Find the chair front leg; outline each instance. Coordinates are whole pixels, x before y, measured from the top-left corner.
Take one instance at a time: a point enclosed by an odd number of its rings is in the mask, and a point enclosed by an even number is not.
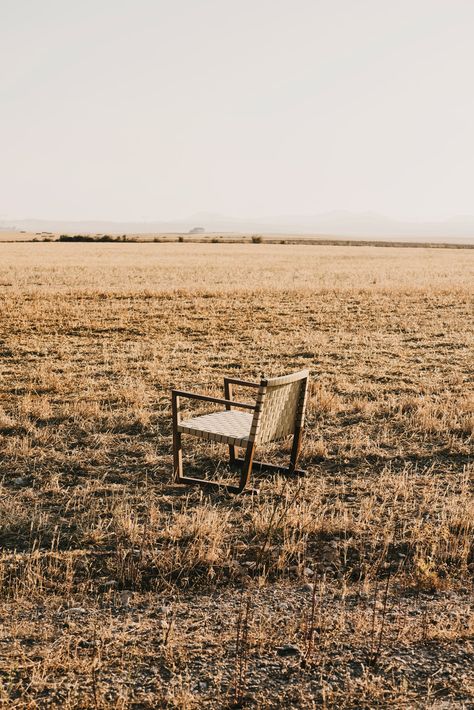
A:
[[[173,464],[174,462],[173,471],[173,479],[175,483],[181,483],[183,478],[183,467],[182,454],[181,433],[173,431]]]
[[[182,482],[183,476],[182,445],[181,440],[181,434],[177,429],[178,425],[179,407],[179,397],[173,393],[172,398],[172,423],[173,445],[173,480],[177,483]]]
[[[255,446],[254,442],[250,442],[247,446],[246,453],[241,470],[240,480],[237,491],[239,493],[241,493],[249,482],[252,469]]]

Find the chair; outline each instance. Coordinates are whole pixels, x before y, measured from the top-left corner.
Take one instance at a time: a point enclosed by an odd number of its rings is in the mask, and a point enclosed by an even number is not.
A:
[[[174,479],[176,483],[197,484],[216,487],[225,486],[229,492],[241,493],[248,484],[253,466],[257,466],[262,470],[268,470],[297,475],[304,474],[296,466],[301,444],[309,371],[303,370],[293,374],[268,379],[264,378],[258,383],[224,377],[224,399],[172,389],[173,447]],[[238,485],[227,485],[222,483],[183,476],[181,434],[188,434],[204,439],[229,445],[229,463],[232,468],[240,468],[240,480]],[[289,467],[254,461],[254,452],[257,445],[279,440],[292,434],[293,438]],[[225,409],[189,419],[181,419],[181,402],[183,398],[224,405]],[[233,399],[233,385],[257,389],[255,404],[243,403]],[[237,458],[237,448],[245,449],[245,457]]]

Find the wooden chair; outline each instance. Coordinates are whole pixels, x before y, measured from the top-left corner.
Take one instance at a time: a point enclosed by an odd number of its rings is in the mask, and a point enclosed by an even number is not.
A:
[[[297,475],[304,474],[296,466],[301,444],[309,371],[303,370],[294,374],[261,380],[259,384],[232,378],[224,378],[224,399],[172,389],[173,445],[174,479],[176,483],[215,486],[224,486],[230,492],[241,493],[249,482],[253,465],[263,469]],[[230,486],[222,483],[183,476],[181,434],[188,434],[211,441],[220,442],[228,445],[231,468],[240,468],[240,484]],[[291,435],[293,440],[289,466],[285,467],[254,461],[254,453],[256,445],[279,440]],[[181,397],[223,405],[225,409],[189,419],[181,419]],[[257,389],[255,404],[244,403],[233,400],[233,385]],[[245,449],[245,456],[239,459],[236,452],[237,448]]]

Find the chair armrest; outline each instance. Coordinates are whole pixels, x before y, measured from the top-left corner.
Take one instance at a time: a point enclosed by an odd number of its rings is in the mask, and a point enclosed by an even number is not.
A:
[[[221,398],[204,395],[184,391],[176,390],[171,390],[173,399],[180,397],[215,403],[220,404],[233,406],[246,409],[255,410],[256,406],[255,404],[243,403],[228,399]]]
[[[224,377],[224,385],[229,384],[234,384],[239,385],[245,387],[257,388],[257,390],[260,386],[260,383],[257,383],[228,377]]]

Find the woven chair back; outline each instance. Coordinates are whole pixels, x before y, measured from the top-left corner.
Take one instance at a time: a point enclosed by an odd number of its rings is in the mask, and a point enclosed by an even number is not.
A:
[[[250,436],[256,443],[262,443],[279,440],[294,433],[297,428],[302,427],[304,418],[308,378],[309,374],[307,369],[294,374],[270,379],[262,379],[258,391],[256,403],[257,407],[253,419]]]

